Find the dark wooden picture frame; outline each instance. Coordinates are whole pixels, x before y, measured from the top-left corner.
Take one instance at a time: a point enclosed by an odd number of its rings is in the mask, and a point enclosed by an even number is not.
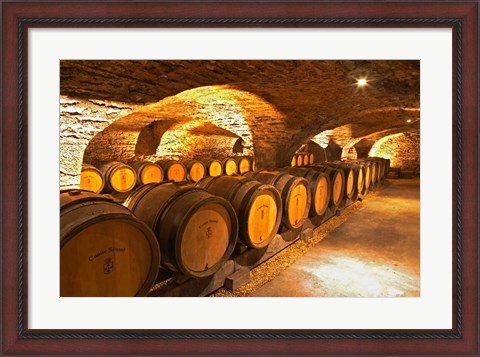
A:
[[[2,43],[2,192],[2,313],[2,355],[132,354],[187,354],[221,355],[234,354],[286,354],[419,355],[478,355],[479,328],[478,309],[478,124],[478,2],[406,2],[402,3],[366,2],[296,2],[233,3],[229,2],[206,3],[200,2],[145,3],[121,2],[78,2],[51,3],[11,1],[2,3],[3,36]],[[27,220],[28,206],[28,105],[27,96],[28,62],[27,49],[29,27],[141,27],[350,27],[436,27],[451,28],[453,32],[453,111],[452,116],[453,138],[452,236],[453,272],[453,325],[451,330],[34,330],[28,328]]]

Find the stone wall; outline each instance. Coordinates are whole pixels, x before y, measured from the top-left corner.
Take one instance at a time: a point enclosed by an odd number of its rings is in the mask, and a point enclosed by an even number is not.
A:
[[[416,132],[408,132],[406,133],[395,134],[384,138],[375,143],[370,151],[369,155],[386,158],[390,159],[390,166],[393,168],[399,168],[400,170],[413,171],[418,174],[420,169],[420,135]]]
[[[137,106],[124,103],[101,100],[93,100],[75,99],[64,96],[61,96],[60,101],[60,188],[78,187],[80,180],[80,172],[84,157],[84,152],[88,144],[96,134],[100,132],[118,119],[132,112]]]

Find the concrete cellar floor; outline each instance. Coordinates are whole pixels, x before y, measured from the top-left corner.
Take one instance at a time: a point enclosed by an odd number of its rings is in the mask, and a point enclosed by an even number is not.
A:
[[[316,297],[411,297],[420,296],[420,179],[400,179],[391,181],[374,199],[367,201],[364,206],[354,213],[342,224],[329,233],[326,237],[289,267],[279,274],[276,278],[255,290],[248,296],[281,297],[307,296]]]

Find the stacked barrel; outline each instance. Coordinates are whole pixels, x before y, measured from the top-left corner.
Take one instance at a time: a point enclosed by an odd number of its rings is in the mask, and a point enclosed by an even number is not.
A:
[[[61,296],[145,296],[154,284],[161,269],[190,278],[204,278],[215,274],[232,255],[237,244],[252,250],[266,249],[277,234],[285,232],[302,232],[308,219],[310,225],[318,226],[350,204],[361,198],[382,183],[388,173],[389,161],[381,158],[370,158],[363,160],[338,161],[314,164],[303,154],[295,159],[302,160],[302,166],[289,167],[275,171],[251,171],[254,164],[249,158],[226,158],[222,160],[213,159],[202,161],[192,159],[159,161],[155,162],[141,161],[129,164],[115,162],[97,166],[85,165],[82,170],[80,190],[61,192]],[[102,193],[115,192],[128,194],[122,205]]]
[[[292,167],[299,166],[306,166],[313,165],[315,162],[315,156],[313,153],[305,152],[301,152],[297,153],[292,157],[291,164]]]
[[[238,157],[226,158],[222,160],[212,159],[203,160],[189,159],[174,160],[166,159],[157,160],[156,162],[144,161],[136,161],[127,163],[117,162],[111,162],[95,165],[85,163],[82,167],[80,178],[80,189],[96,193],[112,193],[125,194],[131,192],[134,188],[151,183],[159,183],[165,181],[197,183],[205,177],[214,177],[222,175],[233,175],[242,174],[255,169],[255,160],[251,157],[240,156]]]

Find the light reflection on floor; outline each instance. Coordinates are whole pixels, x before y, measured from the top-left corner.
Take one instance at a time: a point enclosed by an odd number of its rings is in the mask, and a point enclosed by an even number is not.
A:
[[[395,180],[386,187],[372,200],[350,217],[298,260],[274,279],[255,291],[249,296],[273,296],[292,297],[296,296],[335,297],[420,297],[420,184],[419,180]]]
[[[312,274],[315,279],[301,281],[306,290],[317,289],[321,289],[324,296],[373,297],[393,297],[418,296],[419,286],[419,281],[415,275],[391,264],[383,264],[376,262],[366,261],[354,256],[338,254],[330,254],[322,260],[320,265],[306,265],[302,267],[304,271]]]

